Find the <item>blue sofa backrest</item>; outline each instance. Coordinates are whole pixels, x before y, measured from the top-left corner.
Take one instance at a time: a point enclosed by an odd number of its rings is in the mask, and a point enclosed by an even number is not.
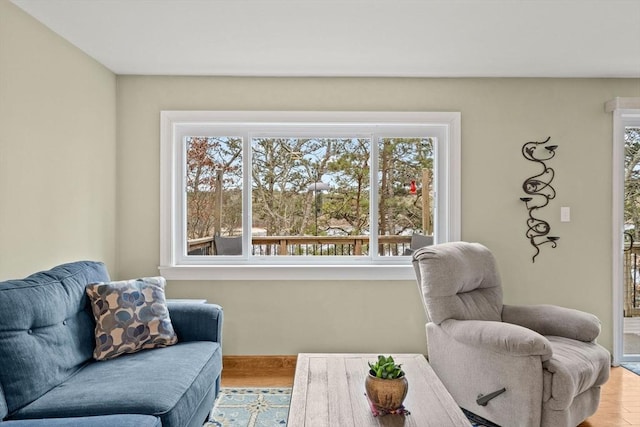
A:
[[[92,357],[94,345],[94,321],[85,292],[86,284],[110,280],[104,263],[88,261],[80,261],[61,265],[50,270],[36,273],[24,279],[0,282],[0,388],[4,394],[6,410],[9,414],[36,399],[71,376]],[[0,416],[3,406],[0,402]]]

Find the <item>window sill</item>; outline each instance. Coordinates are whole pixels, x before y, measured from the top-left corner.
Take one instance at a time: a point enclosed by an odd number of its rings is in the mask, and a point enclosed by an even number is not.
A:
[[[168,280],[247,280],[266,281],[279,280],[306,281],[310,280],[329,281],[335,280],[348,281],[360,280],[365,281],[376,281],[415,280],[415,273],[410,263],[401,265],[311,265],[217,265],[159,266],[160,274]]]

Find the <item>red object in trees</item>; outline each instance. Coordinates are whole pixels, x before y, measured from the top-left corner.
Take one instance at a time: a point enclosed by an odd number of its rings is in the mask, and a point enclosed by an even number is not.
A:
[[[416,194],[417,191],[416,182],[415,180],[412,180],[410,184],[410,194]]]

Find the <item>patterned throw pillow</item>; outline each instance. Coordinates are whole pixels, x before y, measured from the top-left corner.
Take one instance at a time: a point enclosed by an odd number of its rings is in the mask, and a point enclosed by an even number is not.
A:
[[[168,346],[177,343],[177,337],[172,326],[165,300],[164,288],[166,283],[164,277],[149,277],[131,280],[91,284],[86,287],[86,292],[90,299],[93,312],[96,321],[94,358],[99,361],[113,358],[125,353],[131,353],[146,349]]]

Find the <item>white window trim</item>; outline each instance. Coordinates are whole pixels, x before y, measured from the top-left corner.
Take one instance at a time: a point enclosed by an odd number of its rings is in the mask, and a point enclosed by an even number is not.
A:
[[[333,257],[304,264],[305,260],[297,257],[246,257],[216,257],[216,264],[209,264],[205,260],[182,263],[178,242],[182,232],[178,228],[180,214],[177,193],[180,180],[176,176],[181,160],[179,153],[180,138],[176,137],[185,126],[195,127],[216,124],[292,123],[311,124],[315,123],[358,124],[391,124],[439,126],[445,138],[437,146],[438,165],[442,162],[447,166],[435,171],[447,197],[438,197],[438,217],[447,222],[440,230],[439,242],[460,240],[461,199],[460,195],[461,145],[461,116],[459,112],[274,112],[265,111],[251,112],[227,111],[161,111],[160,163],[160,273],[169,280],[386,280],[416,280],[410,260],[404,257],[350,257],[346,260]],[[248,245],[248,236],[244,246]]]
[[[624,231],[624,167],[625,149],[624,136],[626,127],[640,125],[640,98],[622,98],[618,97],[605,104],[605,111],[613,113],[613,138],[612,155],[613,159],[612,192],[612,274],[613,324],[613,340],[612,363],[615,367],[624,362],[638,362],[640,358],[636,356],[624,356],[624,350],[623,331],[624,327],[623,320],[624,295],[623,286],[623,260],[622,251],[624,247],[623,235]]]

